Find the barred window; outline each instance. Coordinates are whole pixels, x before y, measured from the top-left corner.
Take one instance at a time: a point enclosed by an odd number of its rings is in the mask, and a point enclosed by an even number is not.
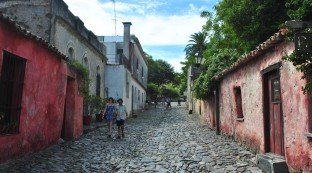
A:
[[[3,53],[3,60],[1,73],[0,80],[0,96],[1,94],[0,101],[0,134],[15,134],[19,132],[19,123],[21,108],[22,93],[23,91],[24,79],[26,63],[26,60],[22,58],[5,51]]]
[[[99,74],[97,74],[97,78],[96,87],[96,96],[100,96],[101,84],[101,75]]]

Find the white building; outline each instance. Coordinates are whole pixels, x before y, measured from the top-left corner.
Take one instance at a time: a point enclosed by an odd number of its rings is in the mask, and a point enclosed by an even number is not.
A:
[[[106,96],[111,97],[115,99],[122,98],[127,108],[128,113],[132,114],[139,110],[143,109],[145,104],[146,99],[147,81],[148,71],[147,60],[144,53],[138,38],[133,35],[130,35],[130,30],[131,22],[124,22],[124,36],[98,36],[98,40],[103,43],[106,47],[106,57],[108,58],[107,65],[105,71],[105,76]]]

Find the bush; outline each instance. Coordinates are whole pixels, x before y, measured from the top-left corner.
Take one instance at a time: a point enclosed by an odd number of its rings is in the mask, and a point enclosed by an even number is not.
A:
[[[89,96],[88,96],[86,100],[86,103],[89,107],[89,112],[91,115],[99,113],[101,109],[103,109],[106,104],[106,103],[105,99],[102,99],[101,97],[93,95]]]

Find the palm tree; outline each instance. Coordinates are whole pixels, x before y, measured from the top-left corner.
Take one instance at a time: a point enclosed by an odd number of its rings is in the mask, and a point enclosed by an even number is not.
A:
[[[207,40],[206,40],[208,35],[207,32],[199,32],[192,34],[190,37],[189,44],[186,45],[185,50],[187,58],[195,58],[196,56],[201,57],[203,57],[203,52],[205,51],[207,44]]]

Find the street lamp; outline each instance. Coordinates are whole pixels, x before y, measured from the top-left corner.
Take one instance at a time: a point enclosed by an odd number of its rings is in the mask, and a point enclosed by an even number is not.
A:
[[[312,28],[312,22],[310,21],[298,21],[293,20],[289,21],[286,21],[285,25],[296,30],[294,36],[295,45],[295,49],[300,56],[309,57],[307,58],[311,57],[312,53],[312,33],[304,33],[301,31],[308,28]]]
[[[202,59],[203,57],[201,53],[197,52],[195,54],[195,63],[192,67],[191,65],[191,69],[190,73],[192,74],[189,75],[190,79],[189,88],[190,86],[190,94],[191,108],[189,111],[189,114],[192,114],[193,112],[194,105],[193,90],[193,85],[194,81],[199,75],[201,71],[201,68],[200,67],[202,63]]]
[[[201,63],[202,63],[202,59],[203,57],[201,53],[196,52],[195,55],[195,67],[200,67]]]

